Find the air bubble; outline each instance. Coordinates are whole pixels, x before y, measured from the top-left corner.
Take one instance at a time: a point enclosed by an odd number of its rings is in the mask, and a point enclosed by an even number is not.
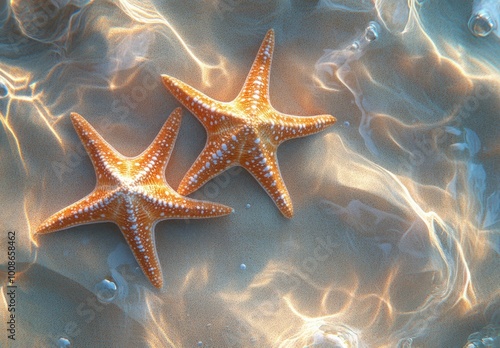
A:
[[[96,295],[98,299],[101,303],[108,303],[112,302],[115,298],[117,294],[117,286],[114,282],[107,279],[105,279],[95,285],[94,290]]]
[[[251,206],[252,205],[248,203],[247,205],[246,203],[246,209],[249,209]]]
[[[397,348],[410,348],[412,347],[413,339],[411,338],[407,338],[400,340],[398,343]]]
[[[468,340],[464,348],[491,348],[498,347],[500,343],[500,326],[492,325],[494,324],[489,324],[481,330],[470,335],[469,334]]]
[[[496,343],[494,338],[490,337],[486,338],[482,338],[484,339],[482,340],[484,344],[488,347],[494,347],[495,342]]]
[[[246,264],[242,263],[241,265],[240,263],[240,270],[246,270],[247,268]]]
[[[66,338],[62,337],[58,340],[57,344],[59,348],[70,348],[71,346],[71,342]]]
[[[371,21],[368,26],[365,30],[365,39],[370,42],[375,40],[377,39],[379,35],[380,27],[378,23],[373,21]]]
[[[9,91],[6,85],[5,84],[0,82],[0,98],[4,98],[4,97],[8,96],[9,92]]]
[[[348,121],[344,121],[343,125],[346,127],[350,127],[350,122]]]
[[[479,37],[485,37],[489,35],[493,30],[496,26],[495,22],[488,13],[484,11],[480,11],[472,15],[469,20],[468,25],[469,29],[474,36]]]

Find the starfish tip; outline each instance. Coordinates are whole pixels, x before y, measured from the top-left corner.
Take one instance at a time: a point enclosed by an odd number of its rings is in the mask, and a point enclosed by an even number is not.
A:
[[[234,209],[231,207],[223,205],[222,204],[220,209],[221,213],[221,217],[222,216],[228,215],[234,213]]]
[[[176,107],[171,113],[169,117],[175,119],[175,121],[179,122],[180,123],[182,119],[182,108],[180,107]]]
[[[44,223],[43,223],[39,225],[34,232],[33,236],[37,236],[51,232],[50,228]]]
[[[174,77],[164,74],[162,74],[161,77],[164,84],[165,85],[169,85],[173,83],[176,79]]]
[[[282,214],[287,218],[289,219],[293,218],[294,214],[294,212],[293,207],[288,207],[288,209],[286,209],[282,210]]]
[[[79,114],[75,112],[71,112],[70,114],[70,118],[74,125],[76,121],[77,123],[78,121],[78,123],[82,121],[83,117]]]
[[[159,279],[161,280],[155,280],[157,281],[150,280],[154,287],[158,289],[161,289],[163,286],[163,280]]]

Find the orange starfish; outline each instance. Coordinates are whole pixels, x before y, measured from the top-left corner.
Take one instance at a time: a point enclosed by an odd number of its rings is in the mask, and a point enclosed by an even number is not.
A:
[[[166,181],[164,173],[178,133],[181,121],[181,111],[178,107],[170,116],[151,145],[140,155],[132,158],[123,156],[107,143],[83,117],[75,113],[70,114],[73,125],[93,163],[97,179],[96,187],[88,196],[56,213],[42,223],[35,234],[44,234],[66,229],[73,226],[98,222],[113,222],[118,225],[142,270],[156,288],[162,287],[163,280],[154,240],[154,227],[158,221],[169,219],[205,218],[226,215],[232,212],[232,209],[224,205],[191,199],[184,197],[172,189]]]
[[[236,98],[230,102],[217,101],[177,79],[167,75],[162,75],[164,85],[182,104],[192,112],[203,125],[208,133],[206,145],[201,153],[180,183],[178,192],[186,195],[196,190],[209,180],[232,166],[240,165],[251,173],[273,200],[282,213],[289,218],[293,216],[293,206],[279,169],[276,152],[279,145],[287,140],[316,133],[333,124],[337,120],[330,115],[309,116],[305,117],[288,115],[278,112],[271,106],[269,98],[269,80],[274,43],[274,33],[272,29],[267,32],[242,89]]]

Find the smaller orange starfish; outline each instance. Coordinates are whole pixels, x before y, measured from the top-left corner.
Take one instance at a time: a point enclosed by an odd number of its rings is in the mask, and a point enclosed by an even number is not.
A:
[[[293,206],[280,172],[277,160],[277,148],[284,141],[316,133],[335,123],[336,119],[330,115],[323,115],[302,117],[289,115],[278,112],[271,106],[269,98],[269,81],[274,42],[274,33],[272,29],[267,32],[242,89],[236,98],[230,102],[217,101],[177,79],[167,75],[162,75],[164,84],[174,97],[193,113],[205,128],[208,134],[206,144],[200,155],[181,181],[178,192],[186,195],[196,190],[209,180],[229,168],[238,165],[250,172],[266,191],[283,214],[289,218],[293,216]]]
[[[41,224],[35,233],[44,234],[58,231],[74,226],[99,222],[113,222],[118,225],[142,270],[156,288],[162,287],[163,279],[154,241],[154,229],[157,222],[166,219],[181,219],[206,218],[226,215],[232,212],[231,208],[224,205],[197,200],[184,197],[172,189],[166,181],[164,173],[181,124],[181,111],[178,107],[170,116],[151,145],[140,155],[132,158],[123,156],[107,143],[83,117],[75,113],[70,114],[73,125],[93,163],[97,179],[96,187],[88,196],[54,214]]]

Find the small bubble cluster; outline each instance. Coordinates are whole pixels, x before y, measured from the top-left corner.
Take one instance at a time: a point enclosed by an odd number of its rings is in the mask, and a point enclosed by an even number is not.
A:
[[[464,348],[492,348],[500,346],[500,326],[497,325],[489,324],[481,330],[470,335],[469,335],[467,343],[464,346]]]

